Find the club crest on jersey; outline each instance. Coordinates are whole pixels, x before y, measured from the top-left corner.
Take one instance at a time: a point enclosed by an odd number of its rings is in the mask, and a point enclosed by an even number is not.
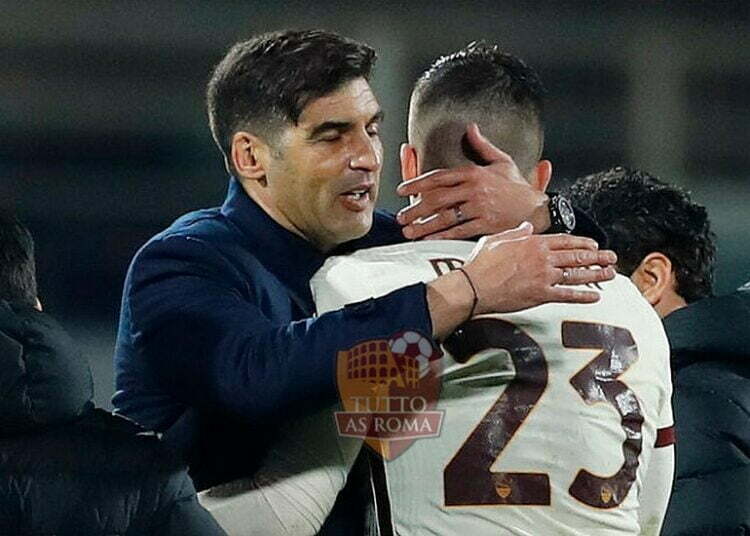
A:
[[[339,434],[343,436],[361,438],[376,452],[389,461],[394,459],[406,450],[416,439],[439,436],[444,411],[435,410],[441,387],[441,351],[435,347],[431,339],[415,331],[402,331],[387,339],[370,340],[361,342],[346,350],[338,352],[337,365],[337,378],[339,393],[344,410],[334,413]]]

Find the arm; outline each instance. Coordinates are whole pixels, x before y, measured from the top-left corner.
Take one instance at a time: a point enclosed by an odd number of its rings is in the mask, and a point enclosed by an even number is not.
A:
[[[664,520],[671,493],[675,470],[675,435],[671,401],[671,397],[667,396],[664,401],[658,418],[656,436],[646,474],[639,495],[639,519],[642,536],[659,536]]]
[[[194,238],[174,236],[151,243],[139,253],[131,269],[122,313],[132,321],[127,340],[121,340],[117,345],[134,347],[127,359],[142,359],[152,371],[148,379],[179,402],[198,408],[220,410],[247,421],[261,421],[302,406],[326,405],[336,401],[335,366],[337,352],[365,338],[387,337],[405,326],[427,333],[431,332],[424,285],[413,285],[376,300],[344,308],[316,318],[287,323],[274,320],[274,292],[285,292],[274,280],[251,281],[211,245]],[[125,378],[118,379],[118,387],[127,389],[130,380],[133,391],[140,389],[143,378]],[[136,413],[139,408],[120,406],[126,415]],[[259,264],[255,271],[263,272]]]
[[[229,534],[263,534],[269,536],[313,536],[319,533],[332,510],[339,494],[346,484],[347,478],[362,444],[362,439],[340,437],[334,424],[333,408],[328,408],[318,413],[292,421],[283,426],[281,435],[257,472],[250,477],[237,480],[200,493],[200,502]]]
[[[131,346],[129,359],[140,359],[147,363],[157,391],[166,391],[172,398],[188,406],[224,411],[246,421],[261,421],[292,409],[321,407],[336,402],[335,370],[337,353],[367,339],[387,339],[399,330],[409,329],[443,338],[467,318],[472,306],[472,290],[459,274],[445,274],[427,287],[421,283],[396,290],[382,297],[347,306],[320,316],[294,322],[278,322],[263,312],[275,292],[284,292],[273,279],[247,281],[247,276],[211,245],[199,239],[177,235],[151,242],[137,255],[128,278],[123,313],[133,324],[117,348]],[[558,286],[564,266],[608,265],[615,261],[610,252],[597,252],[594,241],[566,235],[531,236],[529,227],[490,237],[480,243],[474,260],[464,268],[474,280],[479,300],[475,312],[516,310],[551,301],[596,301],[597,293]],[[568,285],[611,279],[615,274],[611,268],[603,270],[572,269]],[[117,405],[124,415],[138,415],[148,403],[120,398]],[[142,389],[144,378],[128,378],[118,373],[118,389]],[[252,274],[265,270],[259,264]]]
[[[656,448],[652,454],[643,487],[639,496],[639,519],[642,536],[658,536],[662,526],[670,497],[674,473],[674,444]]]

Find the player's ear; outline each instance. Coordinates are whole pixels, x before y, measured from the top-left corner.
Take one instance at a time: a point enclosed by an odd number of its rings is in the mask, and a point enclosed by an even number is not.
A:
[[[266,170],[270,163],[271,150],[265,142],[260,138],[247,132],[241,131],[235,133],[232,138],[231,151],[230,159],[238,178],[263,182],[266,176]]]
[[[552,175],[552,163],[548,160],[540,160],[532,173],[532,179],[531,183],[533,187],[539,191],[544,192],[548,186]]]
[[[401,170],[402,180],[404,181],[412,179],[419,175],[419,161],[417,152],[415,147],[407,143],[402,143],[400,151]]]
[[[662,300],[666,298],[668,293],[674,290],[675,286],[675,280],[671,260],[665,254],[658,252],[652,252],[645,257],[630,277],[633,282],[648,302],[656,308]]]

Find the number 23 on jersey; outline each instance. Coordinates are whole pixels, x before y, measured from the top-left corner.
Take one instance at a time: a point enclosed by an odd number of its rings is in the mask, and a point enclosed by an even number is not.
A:
[[[477,353],[490,348],[502,348],[509,352],[516,371],[515,377],[469,435],[444,469],[444,505],[454,507],[484,505],[551,505],[549,474],[542,473],[504,471],[495,473],[490,469],[497,460],[502,464],[502,453],[543,395],[548,381],[547,363],[542,348],[530,337],[511,323],[497,318],[477,318],[465,324],[459,332],[444,344],[458,363],[466,362]],[[635,481],[642,445],[642,431],[643,417],[638,399],[629,387],[618,378],[638,359],[637,347],[628,329],[608,325],[585,322],[563,321],[561,327],[563,347],[574,349],[599,349],[599,353],[568,380],[585,404],[608,403],[617,411],[625,437],[621,447],[622,464],[615,473],[607,476],[598,476],[583,468],[572,474],[568,492],[575,499],[594,508],[614,508],[621,504]]]

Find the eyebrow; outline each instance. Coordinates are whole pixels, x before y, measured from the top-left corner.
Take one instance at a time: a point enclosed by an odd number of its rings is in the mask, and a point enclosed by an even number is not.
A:
[[[327,121],[315,127],[311,132],[309,136],[310,139],[314,138],[320,134],[329,130],[346,131],[348,130],[353,126],[353,122],[343,121]],[[380,110],[374,114],[367,123],[368,125],[377,122],[382,122],[385,116],[384,111]]]

